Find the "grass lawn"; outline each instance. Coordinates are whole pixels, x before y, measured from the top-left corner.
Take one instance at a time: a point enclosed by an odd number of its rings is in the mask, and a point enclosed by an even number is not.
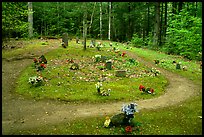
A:
[[[89,48],[85,51],[83,51],[83,46],[77,45],[73,42],[70,42],[68,48],[64,49],[60,47],[56,50],[44,55],[48,61],[47,67],[40,74],[47,79],[43,86],[36,87],[32,86],[28,83],[28,78],[32,76],[37,75],[32,62],[21,74],[18,80],[18,84],[15,90],[19,93],[29,97],[33,97],[39,99],[51,98],[60,100],[98,103],[107,101],[110,102],[116,100],[137,100],[157,97],[163,94],[165,87],[168,83],[166,79],[161,75],[153,77],[144,74],[144,70],[152,69],[143,66],[139,63],[136,65],[127,64],[128,56],[122,57],[110,50],[108,45],[101,51],[97,51],[96,49]],[[202,135],[202,119],[197,116],[202,116],[202,91],[199,91],[197,95],[180,104],[161,109],[151,110],[147,110],[143,109],[140,113],[135,113],[134,121],[142,123],[141,130],[138,132],[132,132],[133,135],[181,135]],[[103,124],[106,118],[102,117],[91,117],[89,118],[79,118],[73,121],[54,125],[47,125],[33,129],[28,130],[16,131],[16,134],[44,134],[44,135],[58,134],[71,135],[69,134],[80,135],[84,135],[88,134],[93,135],[124,135],[124,127],[103,128]],[[155,59],[163,60],[165,62],[158,64],[158,66],[190,79],[201,86],[202,80],[202,72],[199,68],[199,63],[195,61],[188,61],[178,56],[168,55],[147,49],[133,48],[126,50],[130,50],[138,55],[143,57],[147,60],[152,61]],[[113,65],[115,68],[111,70],[100,70],[99,66],[103,66],[103,63],[95,63],[93,57],[97,54],[109,57],[114,61]],[[107,80],[103,82],[104,89],[111,88],[112,91],[110,96],[104,97],[98,95],[96,91],[95,85],[102,75]],[[139,83],[155,89],[156,95],[142,95],[138,89]],[[124,69],[127,68],[128,75],[133,77],[120,78],[115,76],[115,69]],[[188,71],[184,71],[176,70],[174,65],[171,64],[173,60],[180,62],[188,67]],[[67,59],[72,59],[81,66],[79,70],[70,70],[70,63],[67,62]],[[121,43],[117,46],[121,49],[126,49]],[[142,75],[132,75],[136,72]]]
[[[146,72],[147,71],[151,71],[151,69],[144,66],[135,60],[135,63],[130,64],[129,60],[132,59],[127,55],[122,58],[121,53],[115,53],[107,44],[100,52],[95,48],[88,48],[85,52],[82,47],[84,46],[76,44],[71,40],[67,49],[60,47],[57,49],[46,54],[45,55],[47,61],[46,68],[41,72],[36,72],[33,61],[31,61],[31,65],[26,68],[21,74],[18,80],[18,84],[16,88],[16,92],[28,96],[38,99],[48,98],[51,99],[57,99],[67,101],[75,101],[96,103],[101,102],[119,100],[129,101],[157,97],[164,93],[164,88],[168,83],[164,76],[161,74],[154,76],[154,73]],[[101,79],[105,79],[103,85],[104,90],[111,89],[111,96],[104,96],[98,95],[95,84]],[[113,65],[111,70],[103,69],[105,64],[106,63],[100,62],[96,62],[95,55],[101,55],[113,61]],[[42,86],[34,86],[28,82],[29,77],[38,76],[36,75],[41,75],[44,77],[45,81]],[[141,84],[152,88],[156,91],[154,95],[146,95],[142,94],[139,90],[139,85]],[[115,70],[126,70],[126,77],[119,77],[115,76]],[[69,62],[71,59],[79,65],[79,70],[71,70],[70,67],[74,64]]]

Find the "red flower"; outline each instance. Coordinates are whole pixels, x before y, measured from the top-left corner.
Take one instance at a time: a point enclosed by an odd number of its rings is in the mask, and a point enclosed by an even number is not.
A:
[[[37,59],[35,58],[33,60],[35,64],[37,61]]]
[[[142,85],[140,85],[139,88],[140,92],[141,91],[146,88]]]
[[[126,126],[125,129],[126,133],[131,132],[132,132],[132,127],[130,126]]]
[[[126,53],[127,52],[123,52],[121,56],[124,57]]]
[[[46,68],[46,65],[42,63],[43,64],[40,64],[41,67]]]

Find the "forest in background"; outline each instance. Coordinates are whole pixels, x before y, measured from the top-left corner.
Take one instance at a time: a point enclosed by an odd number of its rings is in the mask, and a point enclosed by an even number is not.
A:
[[[75,38],[77,37],[82,38],[108,40],[125,43],[129,43],[136,47],[143,47],[163,51],[169,54],[174,54],[183,56],[188,59],[202,60],[202,2],[2,2],[2,39],[9,38],[26,38],[53,37],[60,38],[64,32],[68,33],[70,38]]]

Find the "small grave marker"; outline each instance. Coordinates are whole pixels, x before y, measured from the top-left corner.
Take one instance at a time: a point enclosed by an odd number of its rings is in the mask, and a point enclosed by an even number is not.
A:
[[[62,45],[65,49],[68,45],[68,33],[63,33],[62,36]]]
[[[106,65],[105,63],[106,69],[111,70],[112,68],[112,62],[113,61],[110,60],[106,61]]]
[[[124,70],[116,70],[115,75],[118,77],[126,77],[126,71]]]
[[[79,44],[79,39],[80,38],[76,37],[76,43]]]

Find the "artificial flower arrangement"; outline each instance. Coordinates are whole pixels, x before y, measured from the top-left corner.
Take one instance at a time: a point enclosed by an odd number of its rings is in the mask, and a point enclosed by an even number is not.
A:
[[[35,69],[36,67],[37,71],[41,71],[45,69],[46,67],[45,63],[46,65],[47,63],[47,61],[45,57],[44,56],[43,54],[40,58],[39,56],[39,59],[34,58],[33,60],[35,65]]]
[[[155,74],[155,76],[159,75],[161,72],[155,68],[151,68],[151,72]]]
[[[114,120],[116,120],[121,121],[118,123],[125,125],[130,125],[133,118],[134,118],[134,114],[135,112],[139,112],[136,107],[138,105],[135,103],[131,103],[128,105],[123,105],[121,110],[123,113],[115,115],[112,117],[111,118],[107,117],[106,118],[105,122],[104,123],[104,127],[108,127],[114,125],[116,125],[117,121]]]
[[[107,116],[104,123],[104,127],[108,128],[109,127],[118,125],[120,126],[124,126],[126,127],[121,127],[121,130],[125,133],[130,134],[128,133],[132,133],[132,131],[140,131],[140,130],[141,123],[139,122],[134,122],[133,124],[132,119],[134,118],[134,114],[135,112],[139,112],[137,108],[136,109],[137,104],[135,103],[131,103],[127,105],[123,105],[121,110],[123,113],[118,114],[111,117],[111,118]]]
[[[96,87],[98,94],[102,95],[103,96],[110,96],[111,89],[108,89],[107,92],[102,88],[102,82],[98,81],[95,85],[96,85]]]
[[[154,89],[152,88],[145,88],[145,86],[141,85],[139,86],[139,90],[143,92],[143,93],[154,94],[155,94]]]
[[[39,86],[42,85],[43,81],[44,81],[42,76],[34,76],[29,78],[29,83],[35,86]]]

